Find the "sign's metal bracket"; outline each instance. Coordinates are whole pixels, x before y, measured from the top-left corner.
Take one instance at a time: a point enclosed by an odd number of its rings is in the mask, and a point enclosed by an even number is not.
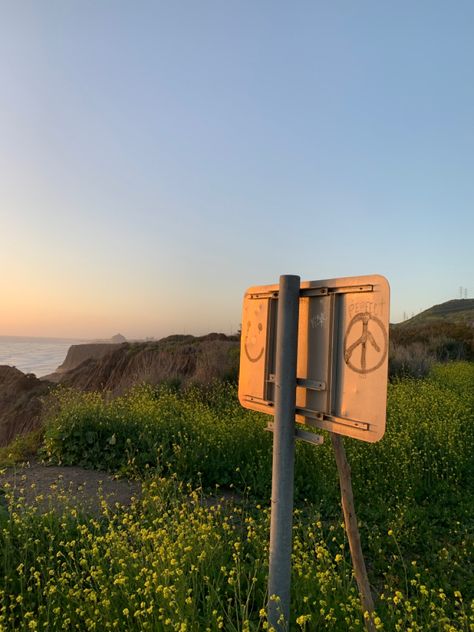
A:
[[[307,431],[296,428],[295,431],[295,437],[298,439],[315,445],[319,445],[323,444],[324,440],[323,436]]]
[[[296,382],[298,387],[309,389],[307,390],[323,391],[327,389],[327,386],[325,382],[321,381],[314,380],[301,378],[297,378]],[[275,383],[275,374],[271,373],[266,381],[270,383]]]
[[[320,445],[324,443],[324,438],[320,435],[307,431],[295,427],[295,438],[306,442],[315,445]],[[265,429],[270,432],[274,432],[274,423],[270,421]]]
[[[296,414],[300,415],[305,417],[305,424],[316,428],[321,428],[320,424],[316,423],[316,421],[323,422],[329,422],[355,428],[359,430],[367,431],[371,428],[369,423],[338,417],[333,415],[329,415],[305,408],[298,407],[296,410]]]
[[[355,286],[337,287],[304,288],[300,289],[300,297],[324,296],[334,294],[360,293],[365,292],[373,292],[374,288],[373,284],[366,284],[364,285]]]
[[[297,378],[297,386],[311,390],[320,391],[326,391],[327,387],[326,383],[322,381],[310,380],[312,379]]]
[[[304,288],[300,289],[300,297],[310,297],[327,296],[333,294],[339,294],[360,293],[373,292],[374,288],[373,284],[364,284],[366,285],[339,287],[328,287]],[[277,300],[279,293],[276,289],[276,291],[268,291],[251,293],[247,298],[254,299],[273,298]]]
[[[257,299],[272,298],[277,299],[280,292],[276,291],[263,291],[265,292],[260,292],[252,293],[248,295],[248,298],[253,299]]]
[[[259,404],[273,408],[274,406],[274,402],[256,397],[252,396],[246,396],[244,397],[245,401],[252,402],[258,404]]]
[[[353,427],[365,431],[369,431],[370,427],[369,423],[352,420],[331,415],[325,415],[324,418],[326,421],[341,425]]]

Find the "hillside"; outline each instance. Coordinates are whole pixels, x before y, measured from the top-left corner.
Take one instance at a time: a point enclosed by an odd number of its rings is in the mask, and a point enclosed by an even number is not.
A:
[[[474,326],[474,299],[454,299],[441,304],[435,305],[415,316],[397,325],[397,326],[406,327],[431,323],[437,321],[442,321],[457,324],[465,324],[470,326]]]
[[[42,377],[43,380],[58,382],[61,375],[77,367],[85,361],[92,359],[98,359],[116,349],[121,344],[103,343],[87,343],[85,344],[78,344],[70,346],[65,359],[63,363],[57,368],[55,372],[49,375]]]
[[[432,307],[404,322],[390,326],[390,345],[389,368],[391,376],[411,375],[417,377],[426,375],[434,363],[456,360],[474,360],[474,299],[462,299],[449,301]]]
[[[15,436],[27,433],[39,427],[43,405],[42,399],[55,383],[85,391],[106,391],[114,395],[123,394],[136,384],[145,382],[152,385],[163,383],[186,386],[195,383],[206,384],[215,379],[230,377],[236,378],[238,369],[239,345],[237,337],[228,337],[223,334],[211,334],[201,337],[175,335],[158,341],[137,343],[72,345],[64,362],[54,373],[40,380],[31,374],[26,375],[17,369],[9,366],[0,366],[0,446],[7,445]]]
[[[206,384],[215,379],[237,378],[239,361],[239,338],[235,336],[213,333],[206,336],[176,335],[157,341],[115,344],[94,344],[72,345],[63,364],[52,374],[41,380],[10,367],[0,367],[0,446],[5,445],[15,437],[38,427],[42,408],[41,399],[51,388],[51,382],[84,391],[104,391],[120,396],[136,384],[144,382],[154,385],[164,382],[185,387],[193,383]],[[473,300],[459,300],[436,306],[405,323],[390,326],[390,376],[412,375],[418,377],[426,375],[435,362],[474,359],[474,328],[468,318],[474,314]]]
[[[42,407],[42,397],[47,394],[51,385],[47,382],[38,380],[33,374],[25,374],[13,367],[5,366],[0,366],[0,446],[7,445],[15,436],[35,430],[39,426]]]
[[[239,343],[236,337],[215,333],[200,337],[178,335],[170,336],[159,341],[135,343],[125,343],[118,345],[81,345],[71,349],[71,355],[59,369],[47,378],[58,383],[85,391],[104,390],[116,395],[122,394],[135,384],[143,382],[154,385],[163,382],[178,384],[185,386],[193,383],[207,383],[217,378],[236,377],[238,367]],[[77,364],[81,357],[83,361]]]

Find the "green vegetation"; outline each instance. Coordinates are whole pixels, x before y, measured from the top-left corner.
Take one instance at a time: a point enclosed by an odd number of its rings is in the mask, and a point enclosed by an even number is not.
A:
[[[235,388],[218,382],[210,393],[196,389],[184,393],[166,386],[155,389],[146,386],[133,389],[128,395],[106,402],[99,393],[82,393],[70,390],[59,391],[55,407],[47,425],[43,454],[51,462],[68,465],[73,464],[131,475],[142,475],[152,470],[160,476],[176,475],[180,480],[209,488],[218,484],[224,486],[234,483],[241,490],[251,487],[265,493],[271,472],[270,438],[263,430],[266,420],[263,415],[255,415],[241,408],[236,398]],[[264,481],[257,479],[263,473]]]
[[[1,516],[1,553],[4,576],[0,585],[0,630],[230,630],[260,630],[266,628],[265,612],[271,465],[271,435],[264,431],[267,417],[240,408],[234,387],[220,383],[209,389],[193,389],[184,393],[168,388],[137,388],[125,396],[108,402],[101,395],[59,390],[49,409],[42,453],[52,463],[79,464],[144,478],[144,494],[129,508],[111,512],[105,504],[101,517],[79,516],[76,509],[40,514],[36,508],[10,506],[10,516]],[[376,601],[378,630],[474,631],[474,452],[474,364],[457,363],[434,367],[427,380],[401,379],[389,384],[387,431],[381,442],[371,445],[346,439],[363,544]],[[342,519],[337,477],[330,441],[319,447],[297,444],[296,495],[292,597],[292,629],[364,630]]]
[[[17,435],[11,443],[7,446],[0,448],[0,467],[7,467],[12,466],[18,463],[22,463],[35,456],[38,452],[42,443],[44,432],[43,428],[38,429],[22,435]]]
[[[432,323],[436,321],[442,321],[451,323],[464,324],[470,325],[474,324],[474,299],[454,299],[431,307],[401,323],[400,326],[405,327],[409,327],[413,325]]]
[[[421,377],[427,376],[430,371],[436,363],[465,360],[474,361],[474,327],[466,322],[455,323],[442,320],[414,320],[390,326],[390,348],[389,365],[390,375],[400,377],[404,376]]]

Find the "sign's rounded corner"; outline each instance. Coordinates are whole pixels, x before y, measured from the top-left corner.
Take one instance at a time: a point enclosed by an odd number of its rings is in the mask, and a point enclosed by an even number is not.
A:
[[[368,438],[368,442],[373,443],[377,443],[384,437],[385,433],[385,427],[381,428],[378,428],[376,433],[375,434],[374,432],[375,436]]]

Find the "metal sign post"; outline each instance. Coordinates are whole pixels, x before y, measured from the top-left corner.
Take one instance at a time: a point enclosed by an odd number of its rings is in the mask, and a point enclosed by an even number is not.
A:
[[[275,412],[273,448],[272,489],[271,510],[269,574],[268,583],[268,623],[279,631],[287,630],[289,625],[293,502],[295,421],[296,382],[300,276],[284,275],[280,277],[278,301],[278,313],[276,343]]]

